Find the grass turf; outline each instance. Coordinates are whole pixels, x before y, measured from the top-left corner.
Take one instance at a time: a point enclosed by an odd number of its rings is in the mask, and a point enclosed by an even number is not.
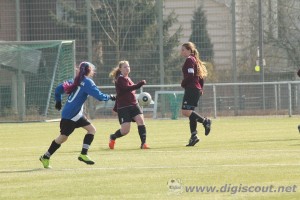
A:
[[[149,150],[139,150],[140,143],[136,125],[132,124],[130,134],[116,141],[115,150],[108,149],[108,136],[120,127],[117,120],[94,120],[93,123],[97,129],[96,136],[89,152],[90,157],[94,159],[97,164],[90,166],[78,161],[77,157],[80,152],[83,138],[85,133],[83,129],[76,129],[69,139],[51,158],[52,169],[43,169],[38,159],[48,148],[51,142],[59,134],[59,123],[27,123],[19,124],[15,123],[1,124],[0,137],[1,144],[0,175],[0,199],[24,199],[28,200],[41,199],[181,199],[284,199],[300,199],[300,154],[300,136],[297,129],[299,118],[277,117],[245,117],[241,118],[220,118],[213,120],[212,131],[209,136],[204,136],[204,130],[202,125],[198,125],[198,130],[201,141],[194,147],[185,147],[189,138],[188,120],[152,120],[146,119],[147,126]],[[216,186],[215,192],[199,191],[200,186],[207,187]],[[272,186],[274,192],[263,192],[257,190]],[[244,187],[251,187],[259,192],[243,191]],[[280,185],[285,191],[277,192]],[[170,184],[173,179],[180,184]]]

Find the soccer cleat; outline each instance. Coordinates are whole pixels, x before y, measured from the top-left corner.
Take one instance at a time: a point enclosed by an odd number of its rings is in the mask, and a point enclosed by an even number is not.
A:
[[[111,138],[111,136],[113,135],[110,135],[109,146],[110,149],[114,149],[115,142],[116,141]]]
[[[43,158],[43,157],[42,155],[39,159],[43,165],[43,167],[48,169],[53,168],[50,166],[50,162],[49,159]]]
[[[83,162],[89,165],[93,165],[95,163],[92,159],[91,161],[91,158],[87,155],[80,154],[78,158],[78,160]]]
[[[197,136],[198,135],[195,135],[191,136],[191,137],[188,144],[185,146],[193,146],[199,142],[200,141]]]
[[[150,149],[150,147],[145,143],[143,144],[142,144],[140,148],[143,149]]]
[[[211,131],[211,127],[212,121],[210,119],[206,118],[205,119],[203,123],[203,125],[205,129],[205,134],[206,136],[209,135],[210,131]]]

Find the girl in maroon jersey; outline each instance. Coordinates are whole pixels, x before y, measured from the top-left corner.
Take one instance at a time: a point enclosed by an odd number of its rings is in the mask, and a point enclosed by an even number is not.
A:
[[[141,144],[140,149],[147,149],[149,148],[146,142],[146,129],[144,121],[144,117],[140,107],[137,102],[135,95],[135,90],[147,83],[144,79],[136,84],[131,80],[129,76],[130,70],[129,61],[120,61],[117,67],[113,69],[110,73],[110,77],[112,77],[115,84],[116,91],[117,95],[117,98],[114,109],[118,114],[119,121],[121,128],[114,133],[110,135],[109,148],[114,150],[115,141],[116,139],[128,134],[130,130],[131,122],[134,121],[137,123],[138,128],[138,132],[141,140]]]
[[[204,79],[207,75],[207,71],[206,68],[202,62],[199,57],[199,53],[195,46],[192,42],[187,42],[182,45],[181,50],[181,56],[186,58],[185,62],[182,68],[183,78],[181,85],[184,89],[184,95],[182,105],[182,114],[187,117],[189,117],[189,122],[191,134],[191,137],[188,144],[185,146],[193,146],[200,141],[197,136],[197,122],[202,123],[205,129],[205,135],[209,134],[211,127],[211,120],[203,117],[193,110],[198,106],[198,102],[200,97],[203,93]]]

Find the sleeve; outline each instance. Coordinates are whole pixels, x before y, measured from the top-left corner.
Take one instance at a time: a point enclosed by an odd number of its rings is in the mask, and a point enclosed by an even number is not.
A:
[[[189,82],[193,81],[194,73],[194,68],[193,66],[194,64],[191,58],[187,58],[184,64],[183,68],[183,72],[184,78],[181,83],[181,86],[184,87],[187,85],[188,85]]]
[[[121,77],[119,77],[116,83],[116,84],[120,89],[122,91],[126,92],[135,90],[140,88],[143,84],[143,82],[141,81],[138,83],[133,85],[129,85],[127,84],[128,82],[125,78]]]
[[[61,84],[56,87],[55,92],[55,101],[57,102],[61,102],[62,100],[62,94],[64,94],[64,90],[62,82]]]
[[[102,93],[91,79],[86,79],[85,85],[84,88],[86,93],[91,96],[100,101],[106,101],[110,100],[110,96],[107,94]]]
[[[63,94],[65,93],[63,85],[65,83],[62,83],[58,85],[55,89],[55,101],[60,102],[62,101],[62,94]],[[70,84],[74,83],[73,82],[72,78],[71,80],[67,80],[66,82],[68,82]]]

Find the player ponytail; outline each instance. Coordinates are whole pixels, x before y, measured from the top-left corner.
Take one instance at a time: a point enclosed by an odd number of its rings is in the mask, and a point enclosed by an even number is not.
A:
[[[110,72],[109,77],[111,77],[113,80],[114,83],[120,75],[121,74],[121,70],[120,70],[123,64],[126,63],[129,65],[129,62],[125,60],[121,61],[117,64],[119,65],[117,66]]]
[[[188,43],[185,43],[181,46],[184,46],[187,50],[191,50],[191,54],[195,57],[197,65],[197,70],[196,75],[200,77],[202,79],[206,77],[207,77],[208,73],[207,74],[207,70],[204,64],[201,60],[200,58],[200,54],[196,48],[194,43],[190,42],[186,42]]]
[[[205,66],[201,60],[200,61],[200,56],[198,50],[196,49],[193,50],[194,54],[197,64],[197,73],[196,75],[200,77],[202,79],[206,77],[207,77],[207,70]]]
[[[84,76],[87,76],[95,67],[92,63],[86,62],[81,62],[79,66],[79,71],[77,75],[75,76],[74,80],[75,81],[71,84],[67,82],[65,82],[64,81],[63,86],[65,93],[70,94],[78,87],[84,78]]]

